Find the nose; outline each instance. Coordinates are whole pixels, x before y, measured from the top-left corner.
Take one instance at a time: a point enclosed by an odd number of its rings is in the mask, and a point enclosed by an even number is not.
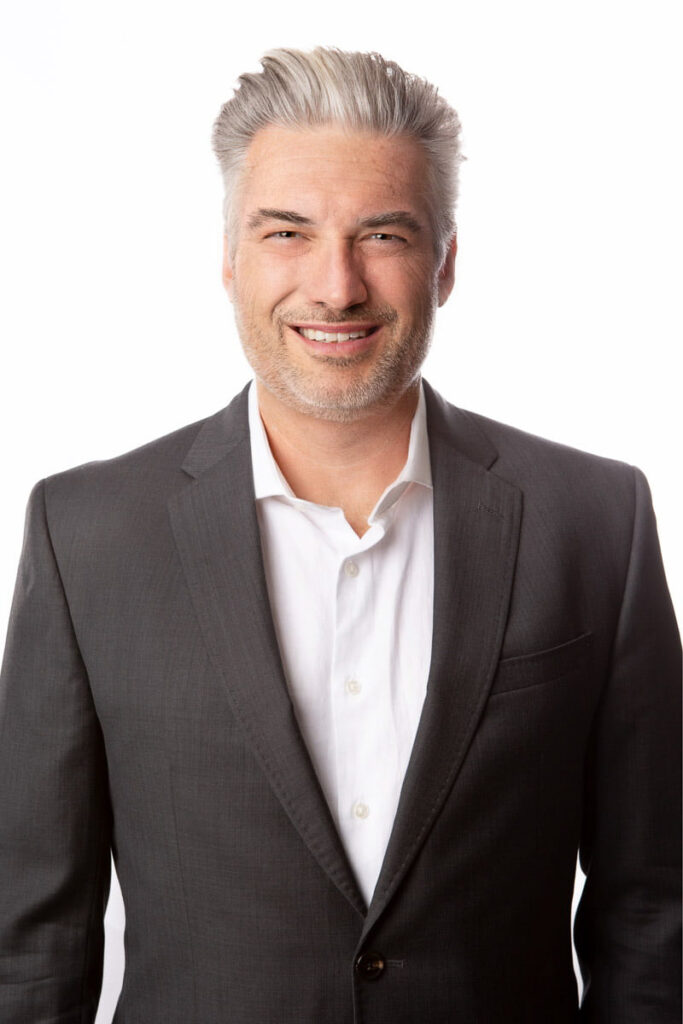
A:
[[[344,240],[337,240],[319,248],[312,263],[307,269],[306,281],[303,286],[304,293],[311,304],[321,304],[337,310],[343,310],[367,300],[368,292],[363,275],[361,262],[358,254],[351,243]]]

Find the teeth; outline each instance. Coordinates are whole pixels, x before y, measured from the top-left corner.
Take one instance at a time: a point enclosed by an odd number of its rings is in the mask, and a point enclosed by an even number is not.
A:
[[[366,337],[371,331],[371,329],[347,333],[337,332],[324,332],[319,330],[304,328],[298,329],[302,335],[309,340],[313,340],[328,343],[333,343],[346,341]]]

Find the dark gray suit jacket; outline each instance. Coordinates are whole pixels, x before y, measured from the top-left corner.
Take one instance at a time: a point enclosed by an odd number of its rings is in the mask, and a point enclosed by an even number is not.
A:
[[[224,411],[120,458],[70,470],[39,483],[32,494],[3,670],[0,737],[0,1021],[4,1024],[84,1024],[94,1019],[101,978],[104,913],[112,849],[126,906],[126,971],[116,1024],[486,1024],[600,1022],[612,1024],[679,1024],[679,644],[661,563],[647,484],[637,469],[556,445],[451,407],[426,387],[435,505],[435,577],[433,653],[426,700],[379,882],[369,909],[364,905],[296,725],[269,609],[253,495],[245,390]],[[572,966],[570,913],[577,848],[588,878],[574,931],[587,989],[580,1011]]]

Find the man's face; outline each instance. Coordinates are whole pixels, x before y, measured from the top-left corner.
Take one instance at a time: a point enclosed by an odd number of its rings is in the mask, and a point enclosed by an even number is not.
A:
[[[320,418],[346,422],[395,403],[416,378],[429,347],[435,308],[446,300],[453,284],[454,245],[439,269],[425,196],[426,158],[419,142],[405,137],[390,139],[331,126],[306,130],[270,126],[257,133],[249,147],[239,199],[238,232],[234,257],[229,254],[230,239],[226,239],[224,282],[233,302],[242,345],[256,376],[275,397],[289,407]]]

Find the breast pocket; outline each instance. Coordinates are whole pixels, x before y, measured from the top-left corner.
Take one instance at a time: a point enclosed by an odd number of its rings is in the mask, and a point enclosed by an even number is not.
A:
[[[593,645],[593,633],[587,632],[558,646],[527,654],[504,659],[500,661],[492,686],[491,695],[497,694],[556,681],[588,665]]]

